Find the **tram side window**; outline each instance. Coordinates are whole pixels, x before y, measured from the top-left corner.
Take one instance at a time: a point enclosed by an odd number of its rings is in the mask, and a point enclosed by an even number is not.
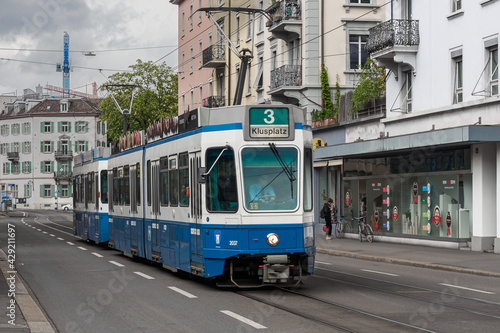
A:
[[[224,150],[225,147],[207,149],[206,162],[207,170],[211,170],[207,177],[206,193],[207,209],[212,212],[236,212],[238,209],[238,203],[236,177],[236,173],[234,156],[234,152],[231,148]]]
[[[147,163],[147,171],[146,169],[147,175],[147,195],[147,205],[150,206],[151,206],[151,182],[151,160],[148,160]]]
[[[107,170],[104,170],[100,172],[101,176],[100,186],[101,190],[100,196],[101,198],[101,203],[108,203],[108,187]]]
[[[170,193],[169,191],[170,196],[169,197],[170,205],[173,206],[177,206],[178,204],[179,182],[179,173],[177,167],[177,156],[171,156],[169,159],[169,187]]]
[[[119,184],[120,180],[118,176],[118,170],[117,168],[113,168],[113,203],[114,205],[118,205],[119,203],[119,197],[120,193]]]
[[[189,162],[187,153],[183,153],[179,155],[179,187],[180,193],[179,191],[180,205],[183,206],[189,206]]]
[[[159,174],[160,182],[160,203],[163,207],[168,205],[168,157],[164,157],[160,159],[160,176]]]
[[[135,197],[137,206],[140,206],[141,202],[141,191],[140,187],[141,181],[140,164],[138,162],[136,165],[136,175],[135,179],[136,185],[135,187],[136,193]]]
[[[304,161],[304,211],[311,211],[313,207],[312,190],[312,185],[313,179],[312,172],[313,168],[312,155],[312,149],[306,148],[308,149],[304,149],[305,154]]]
[[[121,186],[120,190],[121,194],[121,204],[124,205],[130,205],[130,189],[129,170],[130,170],[128,165],[123,167],[123,174],[120,180],[120,184]]]

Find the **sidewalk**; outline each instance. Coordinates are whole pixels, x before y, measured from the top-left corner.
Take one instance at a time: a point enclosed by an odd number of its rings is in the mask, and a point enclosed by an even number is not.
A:
[[[373,243],[369,243],[365,240],[361,243],[356,235],[348,235],[348,237],[356,236],[356,238],[346,238],[338,239],[333,236],[331,240],[326,240],[324,232],[316,227],[316,243],[317,253],[321,253],[346,257],[420,267],[466,273],[500,278],[500,255],[494,253],[474,252],[467,250],[451,249],[425,246],[378,242],[375,235]],[[318,225],[322,228],[322,224]]]

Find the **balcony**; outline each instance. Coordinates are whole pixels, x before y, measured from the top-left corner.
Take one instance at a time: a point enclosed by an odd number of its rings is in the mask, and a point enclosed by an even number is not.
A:
[[[72,172],[70,171],[56,171],[58,172],[54,172],[54,178],[57,180],[71,180],[72,176]]]
[[[286,103],[290,103],[292,104],[298,102],[301,98],[300,90],[302,85],[302,65],[285,65],[281,67],[271,71],[270,75],[271,79],[270,90],[268,94],[272,95],[274,99]],[[295,100],[288,100],[291,98]]]
[[[210,46],[203,50],[203,67],[208,68],[217,68],[225,66],[225,49],[223,43],[219,43]]]
[[[302,28],[301,5],[301,0],[281,0],[269,7],[266,11],[271,18],[266,24],[270,32],[277,38],[286,40],[292,38],[300,38]]]
[[[211,96],[204,99],[203,100],[203,106],[206,107],[212,108],[215,107],[221,107],[225,106],[225,96]]]
[[[371,58],[377,60],[379,64],[392,70],[397,76],[398,70],[398,64],[403,63],[411,66],[416,73],[416,53],[418,52],[419,38],[419,20],[413,20],[393,19],[379,24],[369,30],[370,34],[366,46],[366,51],[370,54]]]
[[[19,161],[19,152],[8,152],[7,155],[8,160],[11,161]]]
[[[55,159],[58,160],[71,160],[73,159],[73,155],[72,151],[68,150],[58,150],[56,151],[55,152]]]

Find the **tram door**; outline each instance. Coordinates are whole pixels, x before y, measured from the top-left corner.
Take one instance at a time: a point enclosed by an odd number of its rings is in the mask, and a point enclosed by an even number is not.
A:
[[[202,252],[203,248],[201,232],[202,204],[201,184],[198,181],[198,171],[201,166],[201,152],[190,153],[190,186],[189,190],[190,212],[192,220],[195,224],[191,234],[191,248],[192,258],[198,257],[202,258]]]

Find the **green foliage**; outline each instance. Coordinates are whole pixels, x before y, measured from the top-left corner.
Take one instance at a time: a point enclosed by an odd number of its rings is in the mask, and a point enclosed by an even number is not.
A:
[[[132,111],[128,118],[128,131],[141,130],[145,130],[152,122],[160,120],[162,116],[177,115],[178,91],[178,79],[176,73],[164,63],[158,64],[154,64],[150,61],[145,63],[138,59],[136,64],[131,66],[132,72],[126,72],[113,74],[103,86],[117,84],[137,85],[143,88],[135,91],[133,102]],[[107,121],[108,127],[108,140],[117,140],[123,133],[123,127],[124,117],[120,112],[109,94],[100,105],[102,112],[100,120]],[[108,87],[107,90],[113,93],[116,100],[122,109],[129,109],[131,101],[133,87]]]
[[[332,102],[330,84],[329,86],[327,68],[322,64],[321,75],[320,77],[322,86],[322,91],[323,109],[313,114],[312,120],[320,120],[333,117],[336,121],[338,118],[339,107],[340,95],[340,87],[338,81],[336,82],[336,96],[335,94],[336,102],[335,104]],[[338,80],[338,75],[336,79]]]
[[[378,67],[372,59],[368,58],[364,66],[362,67],[359,80],[354,91],[349,112],[351,114],[357,114],[358,111],[363,108],[366,103],[371,99],[381,97],[385,94],[386,87],[385,80],[385,69]]]

